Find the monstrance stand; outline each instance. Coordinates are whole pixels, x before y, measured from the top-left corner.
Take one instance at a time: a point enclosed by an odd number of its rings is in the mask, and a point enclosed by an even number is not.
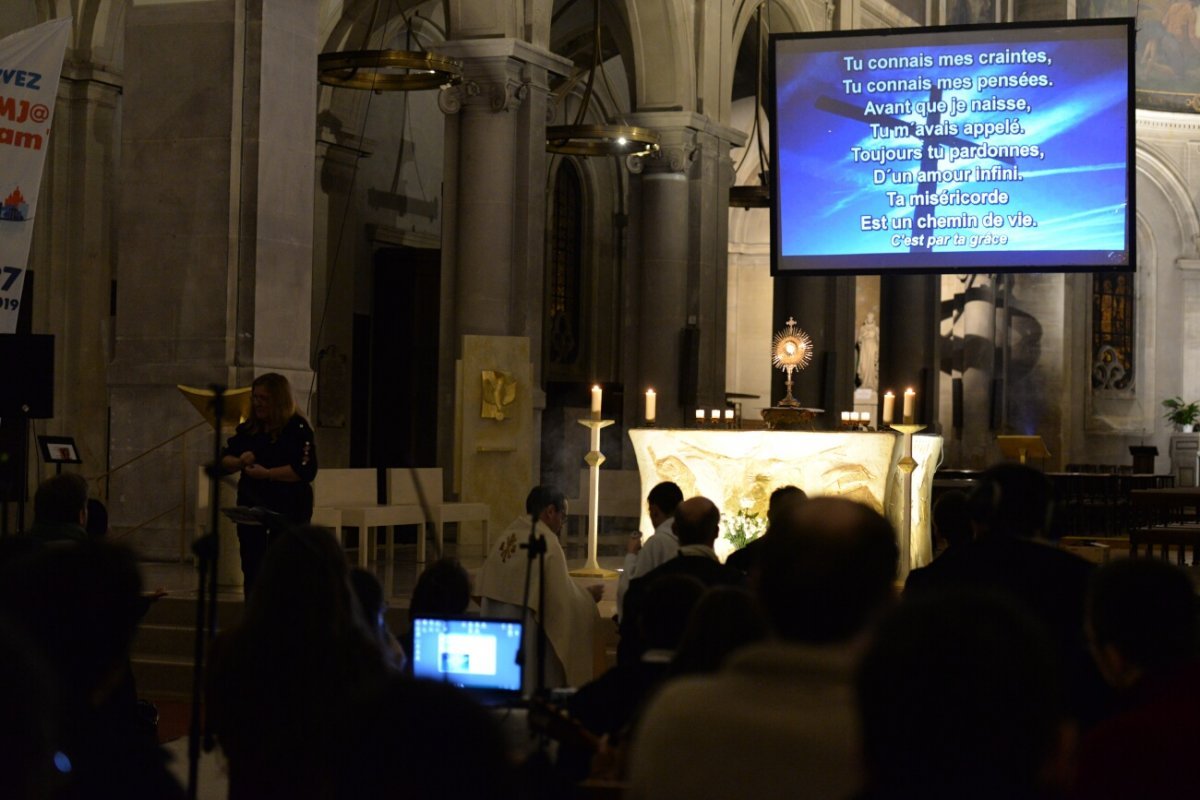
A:
[[[589,469],[589,478],[588,495],[589,500],[588,523],[588,561],[582,568],[570,571],[571,577],[600,578],[612,578],[617,576],[617,572],[600,567],[597,560],[599,509],[599,470],[606,458],[600,450],[600,430],[614,424],[614,420],[598,419],[598,412],[593,412],[597,415],[593,418],[577,420],[579,424],[589,428],[590,434],[590,449],[584,459]]]
[[[808,366],[812,357],[812,341],[808,334],[797,327],[794,318],[789,316],[784,328],[777,332],[774,338],[772,359],[775,366],[784,371],[786,378],[786,396],[778,403],[780,407],[799,408],[801,403],[793,397],[793,372]]]

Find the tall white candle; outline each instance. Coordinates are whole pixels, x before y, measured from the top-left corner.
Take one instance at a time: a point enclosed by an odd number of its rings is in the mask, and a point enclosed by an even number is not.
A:
[[[907,388],[904,394],[903,409],[904,424],[912,424],[915,417],[915,391],[911,388]]]
[[[602,399],[602,388],[598,385],[593,385],[591,392],[591,406],[590,408],[592,417],[598,419],[601,413]]]
[[[883,424],[889,425],[893,422],[894,418],[895,394],[889,390],[885,394],[883,399],[882,420]]]
[[[656,418],[656,392],[651,388],[646,391],[645,396],[645,418],[647,422],[654,422]]]

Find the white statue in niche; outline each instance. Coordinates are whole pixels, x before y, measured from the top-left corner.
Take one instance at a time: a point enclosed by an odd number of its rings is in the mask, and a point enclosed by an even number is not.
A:
[[[873,312],[868,312],[864,321],[859,330],[858,337],[859,356],[857,372],[861,388],[877,391],[878,387],[879,347],[879,329],[875,321],[875,316]]]

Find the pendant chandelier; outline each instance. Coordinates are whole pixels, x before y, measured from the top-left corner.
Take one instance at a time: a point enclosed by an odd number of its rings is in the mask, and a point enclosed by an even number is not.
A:
[[[376,1],[361,50],[321,53],[318,57],[318,80],[321,84],[339,87],[377,91],[410,91],[435,89],[460,82],[462,78],[462,65],[459,61],[421,50],[368,49],[367,45],[377,20],[380,8],[380,0]],[[414,36],[411,21],[406,18],[406,47],[411,48]]]
[[[548,126],[546,130],[547,152],[566,155],[587,156],[642,156],[659,150],[657,133],[649,129],[633,126],[606,123],[600,124],[583,124],[591,102],[597,70],[603,73],[599,6],[601,0],[594,0],[593,31],[593,56],[582,101],[573,124],[567,125]]]
[[[769,170],[769,157],[764,146],[760,120],[763,114],[762,102],[764,57],[762,44],[764,35],[762,7],[769,4],[770,0],[766,1],[756,9],[756,68],[754,103],[753,110],[754,118],[750,131],[750,137],[756,143],[760,167],[759,178],[761,182],[757,185],[738,185],[730,187],[729,198],[729,206],[739,208],[767,208],[771,206]],[[743,156],[743,160],[748,156],[749,146]]]

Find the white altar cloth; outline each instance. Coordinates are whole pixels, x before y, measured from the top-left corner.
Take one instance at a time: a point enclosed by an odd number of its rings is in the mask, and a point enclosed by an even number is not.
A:
[[[629,431],[638,463],[643,498],[659,482],[669,480],[679,485],[685,498],[703,494],[721,509],[723,530],[716,549],[722,560],[733,548],[724,538],[725,528],[738,517],[765,520],[768,498],[774,489],[791,483],[812,496],[837,494],[867,504],[884,514],[897,530],[901,555],[900,575],[931,562],[930,513],[933,476],[942,458],[942,437],[935,435],[914,435],[912,456],[918,463],[912,475],[911,523],[906,542],[903,533],[903,474],[897,467],[903,455],[903,436],[892,432],[825,432],[638,428]],[[644,509],[641,531],[653,530]]]

